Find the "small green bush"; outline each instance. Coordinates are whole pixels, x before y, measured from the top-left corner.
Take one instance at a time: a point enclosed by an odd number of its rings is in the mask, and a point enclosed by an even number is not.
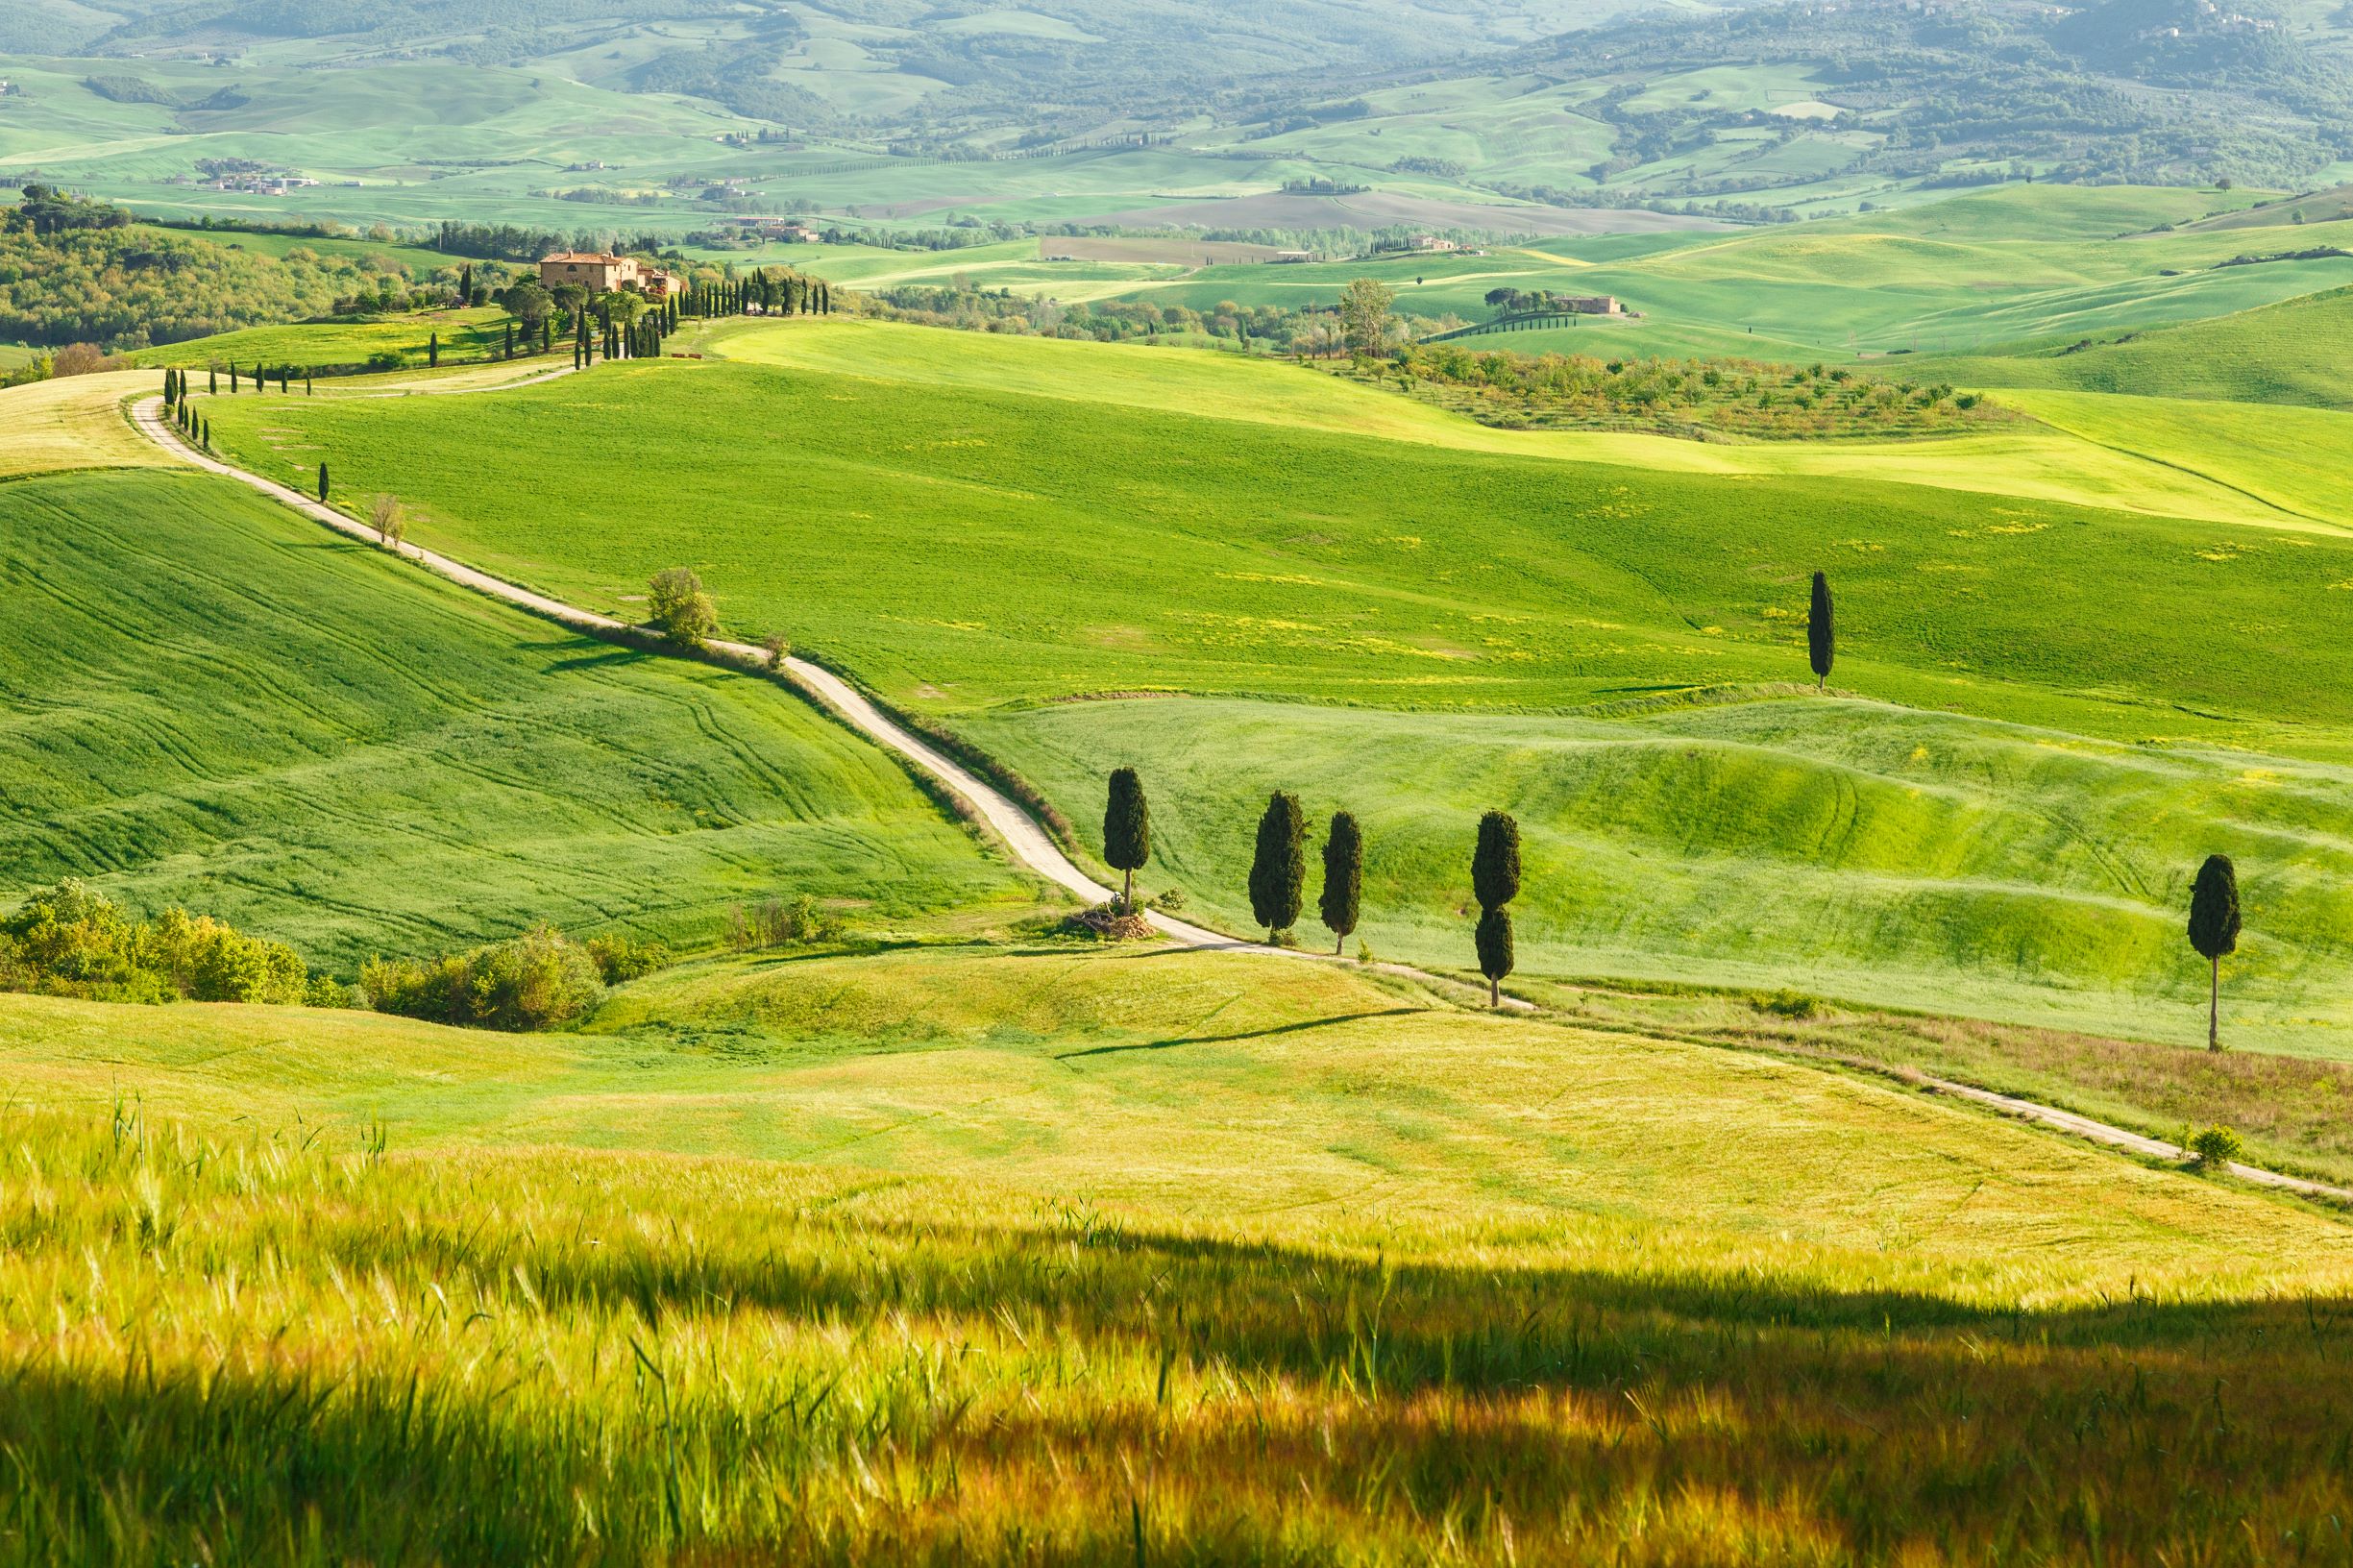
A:
[[[434,1021],[515,1032],[545,1030],[579,1020],[603,999],[604,982],[588,948],[543,925],[517,938],[429,963],[372,960],[362,968],[361,986],[371,1006],[379,1011]]]
[[[2244,1157],[2243,1141],[2232,1129],[2219,1126],[2211,1126],[2197,1132],[2188,1139],[2187,1147],[2193,1165],[2201,1170],[2221,1169]]]
[[[813,896],[803,894],[788,901],[774,897],[753,906],[738,906],[730,911],[729,943],[738,951],[751,951],[838,939],[842,927],[837,916],[821,908]]]
[[[1759,1011],[1794,1020],[1811,1019],[1821,1012],[1821,1004],[1817,998],[1787,988],[1783,988],[1754,1001],[1752,1005]]]
[[[625,936],[612,935],[590,939],[584,945],[605,985],[625,984],[667,967],[673,960],[672,951],[660,941],[633,941]]]

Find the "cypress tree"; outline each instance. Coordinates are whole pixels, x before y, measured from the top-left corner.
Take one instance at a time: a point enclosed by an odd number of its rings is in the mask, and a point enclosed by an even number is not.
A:
[[[511,362],[515,354],[515,343],[514,323],[510,319],[504,326],[504,337],[503,357]]]
[[[1831,595],[1824,572],[1813,573],[1807,631],[1810,666],[1818,678],[1818,692],[1826,689],[1826,678],[1832,668],[1834,652],[1834,635]]]
[[[1249,892],[1255,919],[1268,931],[1270,941],[1294,926],[1301,907],[1305,869],[1304,857],[1305,819],[1296,796],[1275,791],[1259,825],[1254,859],[1249,877]]]
[[[163,400],[168,408],[175,404],[173,378],[174,372],[167,367],[163,386]]]
[[[1360,916],[1363,839],[1354,815],[1344,811],[1335,814],[1323,848],[1323,884],[1319,903],[1320,919],[1336,936],[1335,955],[1342,953],[1346,937],[1356,930]]]
[[[1500,981],[1512,971],[1515,960],[1512,920],[1507,909],[1500,906],[1483,911],[1477,928],[1475,938],[1482,974],[1490,981],[1490,1007],[1500,1007]]]
[[[2196,873],[2187,932],[2194,949],[2210,961],[2210,996],[2209,1051],[2218,1051],[2218,959],[2234,951],[2243,925],[2233,862],[2226,855],[2210,855]]]
[[[239,389],[239,372],[236,366],[233,363],[230,367],[231,383],[230,390],[233,396]]]
[[[210,430],[208,416],[201,421],[201,444],[207,453],[211,452]]]
[[[438,368],[439,347],[437,331],[429,332],[428,351],[429,368]]]
[[[1521,881],[1519,834],[1514,818],[1501,811],[1488,811],[1480,821],[1473,867],[1474,894],[1482,911],[1499,908],[1516,896]]]
[[[1134,912],[1133,874],[1147,863],[1150,848],[1148,804],[1138,774],[1132,767],[1119,767],[1111,773],[1103,828],[1105,863],[1124,873],[1121,907],[1124,914]]]
[[[208,369],[208,391],[216,396],[219,390],[218,381],[218,368],[215,366]]]
[[[471,305],[473,296],[473,268],[470,262],[462,267],[460,292],[462,305]]]
[[[266,389],[264,368],[258,361],[253,374],[254,389],[257,394],[265,393]]]
[[[1473,865],[1474,894],[1483,913],[1474,937],[1483,973],[1490,982],[1490,1007],[1500,1006],[1500,980],[1511,972],[1514,959],[1511,919],[1506,906],[1518,894],[1521,880],[1519,831],[1513,817],[1499,811],[1488,811],[1481,819]]]
[[[321,503],[328,502],[330,491],[330,478],[328,464],[323,460],[319,467],[317,482],[318,499]]]

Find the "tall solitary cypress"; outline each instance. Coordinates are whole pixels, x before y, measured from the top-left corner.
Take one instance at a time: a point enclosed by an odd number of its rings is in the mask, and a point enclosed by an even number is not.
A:
[[[429,368],[437,368],[439,359],[439,347],[437,331],[429,333],[428,351]]]
[[[1323,923],[1336,935],[1335,955],[1343,952],[1345,939],[1356,930],[1360,918],[1362,856],[1362,839],[1357,820],[1345,810],[1334,815],[1323,848],[1323,882],[1318,910]]]
[[[328,501],[330,492],[330,479],[328,464],[323,460],[319,466],[317,481],[318,500],[322,504]]]
[[[1826,689],[1826,678],[1832,668],[1835,644],[1831,595],[1824,572],[1813,573],[1807,632],[1810,667],[1818,678],[1818,692]]]
[[[2194,949],[2210,961],[2210,997],[2209,1050],[2218,1051],[2218,959],[2234,951],[2243,925],[2233,862],[2226,855],[2210,855],[2198,870],[2194,887],[2188,931]]]
[[[1110,776],[1108,797],[1103,828],[1106,864],[1123,872],[1122,912],[1134,914],[1133,873],[1147,863],[1150,846],[1148,805],[1138,774],[1132,767],[1116,768]]]
[[[471,306],[473,298],[473,269],[471,263],[466,263],[461,270],[460,301],[461,305]]]
[[[218,380],[219,373],[217,366],[208,368],[208,392],[217,395],[219,390]]]
[[[1298,797],[1287,792],[1274,792],[1259,825],[1254,859],[1249,877],[1249,892],[1255,919],[1268,932],[1270,940],[1295,925],[1301,907],[1305,870],[1304,855],[1305,821]]]
[[[1473,866],[1474,894],[1482,913],[1474,938],[1483,975],[1490,982],[1490,1007],[1500,1006],[1500,983],[1514,968],[1513,930],[1507,904],[1519,892],[1521,878],[1519,835],[1515,819],[1501,811],[1488,811],[1481,819]]]

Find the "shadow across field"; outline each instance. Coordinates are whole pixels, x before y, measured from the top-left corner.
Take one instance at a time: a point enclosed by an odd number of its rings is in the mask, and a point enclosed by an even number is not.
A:
[[[848,1216],[786,1223],[724,1252],[673,1221],[663,1240],[535,1237],[453,1213],[390,1214],[362,1195],[363,1213],[322,1222],[317,1238],[344,1279],[380,1281],[366,1314],[400,1324],[376,1355],[335,1371],[289,1357],[175,1362],[150,1353],[100,1377],[38,1362],[7,1371],[0,1427],[17,1479],[0,1485],[0,1561],[39,1541],[61,1561],[108,1556],[129,1529],[140,1554],[293,1561],[289,1538],[379,1562],[626,1561],[667,1547],[727,1559],[759,1541],[789,1560],[1284,1561],[1421,1558],[1440,1526],[1463,1561],[1512,1561],[1530,1534],[1581,1557],[1614,1544],[1614,1560],[1984,1561],[2345,1561],[2347,1390],[2338,1370],[2353,1348],[2353,1304],[2338,1297],[2189,1303],[2132,1298],[2061,1311],[2002,1311],[1901,1290],[1834,1289],[1684,1269],[1501,1268],[1343,1259],[1286,1245],[1127,1231],[1086,1219],[1023,1231]],[[496,1375],[419,1380],[417,1366],[445,1357]]]
[[[1102,1045],[1056,1054],[1055,1061],[1065,1061],[1142,1051],[1156,1051],[1188,1045],[1224,1043],[1265,1039],[1372,1019],[1424,1016],[1434,1010],[1423,1007],[1398,1007],[1325,1017],[1222,1035],[1198,1035],[1145,1041]]]

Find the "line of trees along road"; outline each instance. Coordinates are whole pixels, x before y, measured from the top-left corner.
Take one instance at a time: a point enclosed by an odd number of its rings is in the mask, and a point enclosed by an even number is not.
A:
[[[1515,934],[1509,906],[1521,888],[1521,844],[1516,819],[1505,811],[1489,810],[1480,820],[1471,866],[1473,896],[1480,912],[1473,938],[1480,971],[1489,984],[1490,1007],[1501,1006],[1500,985],[1515,968]],[[1280,789],[1272,794],[1259,821],[1247,889],[1254,919],[1272,945],[1295,945],[1290,934],[1303,907],[1308,821],[1297,796]],[[2218,961],[2235,950],[2243,923],[2234,864],[2226,855],[2209,855],[2194,878],[2188,930],[2191,945],[2210,966],[2208,1049],[2218,1049]],[[1364,838],[1355,815],[1342,810],[1333,817],[1322,846],[1323,887],[1317,909],[1339,955],[1360,920]],[[1150,852],[1149,812],[1142,784],[1135,769],[1123,765],[1111,773],[1103,834],[1105,863],[1121,872],[1120,913],[1137,914],[1133,876],[1147,864]],[[1834,665],[1836,649],[1833,598],[1825,572],[1811,574],[1806,634],[1808,664],[1822,694]]]

